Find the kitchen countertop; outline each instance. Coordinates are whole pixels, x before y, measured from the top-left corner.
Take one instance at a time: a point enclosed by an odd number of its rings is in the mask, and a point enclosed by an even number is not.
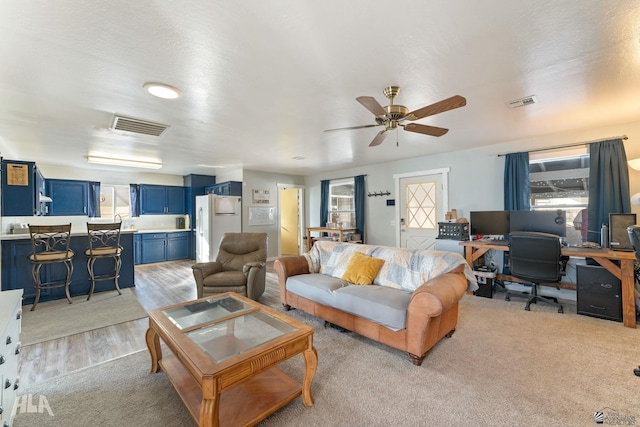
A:
[[[162,233],[185,232],[189,232],[192,230],[186,229],[122,229],[121,232],[123,234],[128,234],[137,233],[141,234],[150,233]],[[0,240],[11,240],[30,239],[29,233],[22,233],[20,234],[4,234],[0,235]],[[71,236],[85,236],[88,234],[85,232],[72,232]]]

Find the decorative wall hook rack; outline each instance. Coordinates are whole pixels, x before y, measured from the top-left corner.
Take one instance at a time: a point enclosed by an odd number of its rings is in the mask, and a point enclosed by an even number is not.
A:
[[[386,192],[379,191],[381,192],[367,193],[368,197],[389,196],[391,193],[388,191],[384,191]]]

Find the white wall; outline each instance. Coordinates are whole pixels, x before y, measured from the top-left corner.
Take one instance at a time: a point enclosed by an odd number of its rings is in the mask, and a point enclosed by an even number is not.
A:
[[[277,184],[300,185],[304,185],[304,177],[292,175],[270,173],[248,170],[243,170],[243,207],[242,230],[245,232],[266,232],[268,236],[269,247],[268,248],[268,257],[276,257],[278,253],[279,225],[278,189]],[[275,216],[273,225],[249,226],[249,206],[271,207],[275,207]],[[253,203],[252,194],[254,189],[259,190],[268,190],[270,195],[270,202],[267,206],[262,204],[258,205]],[[216,182],[222,182],[217,179]]]
[[[397,199],[393,175],[396,174],[449,167],[449,205],[447,209],[457,209],[459,217],[468,217],[470,210],[503,210],[503,182],[504,158],[497,155],[513,152],[527,151],[538,148],[551,147],[627,135],[629,139],[624,142],[628,159],[640,157],[640,121],[615,126],[536,137],[531,139],[502,143],[475,149],[440,154],[355,168],[345,169],[322,174],[305,176],[305,184],[308,197],[306,203],[307,226],[319,226],[320,180],[331,179],[366,174],[366,192],[391,191],[391,195],[387,197],[365,197],[366,229],[365,227],[366,243],[394,246],[396,241],[394,221],[394,208],[386,206],[386,199]],[[630,169],[630,196],[640,191],[640,172]],[[640,206],[632,206],[632,211],[640,215]],[[446,143],[446,137],[439,143]]]

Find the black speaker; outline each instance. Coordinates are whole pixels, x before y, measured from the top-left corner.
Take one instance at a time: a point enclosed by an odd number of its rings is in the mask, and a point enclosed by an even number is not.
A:
[[[577,313],[579,314],[622,322],[621,281],[604,268],[600,266],[584,265],[577,265]]]
[[[620,213],[609,213],[609,244],[611,249],[625,251],[633,251],[633,247],[628,236],[627,227],[636,224],[636,213],[628,213],[624,214]]]

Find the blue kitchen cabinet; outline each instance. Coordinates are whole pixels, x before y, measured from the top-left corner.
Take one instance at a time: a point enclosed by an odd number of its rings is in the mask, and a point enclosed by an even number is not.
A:
[[[191,234],[190,230],[185,232],[177,232],[167,233],[167,251],[166,255],[167,261],[185,259],[190,259],[190,240]]]
[[[2,240],[2,264],[1,268],[2,290],[24,289],[23,304],[32,304],[35,298],[35,292],[32,275],[32,265],[27,256],[32,252],[31,242],[29,237],[18,239]],[[74,251],[73,270],[70,286],[70,292],[72,296],[87,295],[90,286],[89,275],[87,269],[87,258],[84,252],[88,246],[87,235],[79,234],[71,236],[70,249]],[[132,233],[121,233],[120,244],[123,248],[121,257],[122,261],[119,280],[119,287],[125,288],[134,286],[134,249]],[[67,270],[60,264],[42,266],[41,273],[45,280],[56,280],[65,276]],[[64,287],[42,290],[40,302],[66,298]],[[107,259],[96,262],[95,268],[96,274],[102,274],[113,270],[113,261]],[[113,280],[97,281],[95,292],[115,290]]]
[[[134,265],[138,265],[142,263],[141,258],[141,246],[142,236],[139,234],[135,234],[134,237]]]
[[[183,232],[153,233],[142,233],[139,237],[139,261],[135,263],[144,264],[184,259],[190,259],[191,239],[191,231],[185,231]]]
[[[53,216],[87,216],[88,214],[89,182],[76,180],[47,179],[46,182],[47,195],[53,200],[50,204],[48,215]]]
[[[140,184],[140,214],[144,215],[157,214],[186,214],[186,187]]]
[[[40,202],[40,194],[45,195],[44,178],[34,162],[7,160],[2,160],[2,216],[25,216],[44,215],[45,204]]]
[[[142,235],[141,246],[141,263],[143,264],[161,262],[166,261],[166,245],[167,233],[146,233]]]

